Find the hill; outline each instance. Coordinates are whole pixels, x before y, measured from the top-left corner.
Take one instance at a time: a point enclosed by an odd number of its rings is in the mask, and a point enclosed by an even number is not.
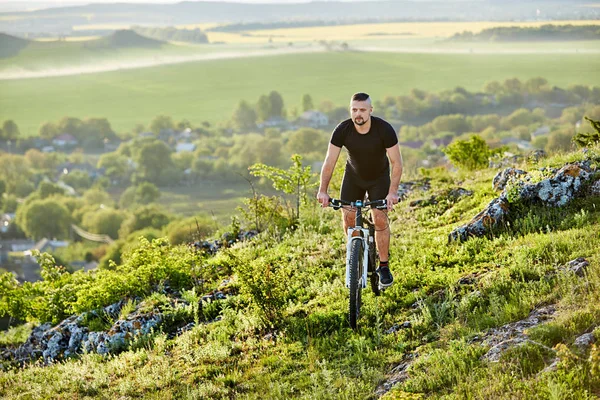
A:
[[[7,58],[12,57],[16,55],[24,48],[29,45],[30,42],[28,40],[9,35],[4,33],[0,32],[0,58]]]
[[[102,48],[123,49],[138,48],[157,49],[166,44],[164,41],[153,39],[143,36],[132,30],[117,30],[111,34],[96,40],[94,40],[83,42],[83,47],[92,49],[95,48]]]
[[[279,226],[213,254],[211,244],[173,247],[162,241],[141,241],[139,247],[124,255],[122,263],[93,273],[67,273],[45,257],[42,282],[19,286],[5,273],[0,288],[0,311],[35,321],[0,336],[5,366],[28,354],[41,361],[0,373],[0,390],[7,399],[34,392],[36,398],[89,397],[252,399],[425,398],[547,399],[566,398],[591,399],[600,389],[600,352],[594,342],[600,336],[600,237],[600,177],[597,166],[600,161],[600,147],[567,154],[504,161],[529,177],[496,191],[501,178],[511,170],[487,168],[477,171],[427,170],[402,186],[406,198],[389,217],[393,234],[391,266],[397,282],[378,298],[366,290],[357,332],[347,326],[347,290],[344,284],[345,247],[337,212],[306,203],[294,229],[282,210],[276,219],[265,214],[258,216]],[[510,200],[511,220],[498,229],[460,241],[448,241],[449,234],[502,196]],[[543,201],[573,194],[566,204],[551,206]],[[226,238],[235,238],[240,226],[235,222]],[[520,186],[527,197],[514,197]],[[334,178],[333,185],[340,184],[341,173]]]
[[[0,31],[19,33],[28,32],[51,32],[62,33],[71,31],[74,26],[80,27],[102,24],[169,26],[210,22],[217,22],[226,24],[243,22],[247,23],[301,20],[349,21],[378,19],[384,21],[396,20],[411,21],[498,21],[574,19],[581,19],[583,15],[588,19],[598,19],[598,10],[586,0],[559,0],[550,2],[542,0],[524,2],[456,1],[370,1],[367,8],[360,2],[319,1],[307,3],[277,4],[259,4],[193,1],[187,1],[174,4],[92,4],[83,6],[56,8],[28,12],[8,13],[0,13]],[[91,14],[94,18],[88,19]]]

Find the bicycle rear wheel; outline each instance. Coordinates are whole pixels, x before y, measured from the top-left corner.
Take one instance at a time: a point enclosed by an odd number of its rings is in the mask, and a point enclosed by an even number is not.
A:
[[[349,279],[350,281],[349,315],[349,324],[352,329],[356,329],[361,305],[361,289],[360,280],[362,276],[363,252],[363,240],[354,240],[351,246]]]

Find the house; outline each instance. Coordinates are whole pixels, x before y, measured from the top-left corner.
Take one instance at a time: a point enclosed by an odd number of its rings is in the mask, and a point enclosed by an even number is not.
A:
[[[261,123],[257,124],[257,127],[260,129],[271,127],[280,128],[287,128],[289,123],[288,122],[285,118],[281,117],[271,117]]]
[[[28,250],[24,251],[24,255],[31,256],[33,250],[38,250],[41,252],[52,252],[59,248],[63,248],[69,245],[69,241],[64,241],[52,240],[44,238],[39,241],[32,247]]]
[[[57,136],[52,140],[52,144],[57,147],[62,148],[69,147],[73,147],[77,146],[78,142],[76,138],[72,135],[67,133],[63,133],[63,134]]]
[[[70,263],[70,266],[75,270],[81,270],[86,271],[86,272],[91,270],[96,269],[99,263],[96,261],[93,261],[93,260],[89,262],[85,261],[74,261]]]
[[[176,153],[187,152],[194,152],[197,146],[193,143],[189,143],[181,142],[176,144],[175,149]]]
[[[531,132],[531,139],[533,139],[536,137],[549,134],[551,130],[549,126],[542,126],[535,130],[536,131]]]
[[[329,125],[329,117],[325,114],[321,112],[314,110],[309,110],[311,111],[306,111],[299,117],[297,122],[301,125],[310,127],[315,128],[325,127]]]
[[[500,140],[503,145],[515,144],[519,149],[528,151],[534,149],[530,142],[521,139],[510,137]]]

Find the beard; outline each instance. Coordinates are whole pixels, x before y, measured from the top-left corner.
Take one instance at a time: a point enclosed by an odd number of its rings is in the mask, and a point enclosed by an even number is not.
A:
[[[361,126],[367,123],[368,122],[368,118],[366,119],[361,118],[363,117],[358,117],[354,119],[354,123],[359,126]]]

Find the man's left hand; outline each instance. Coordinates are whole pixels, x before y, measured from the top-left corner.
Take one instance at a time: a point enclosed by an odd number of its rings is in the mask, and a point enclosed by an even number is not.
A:
[[[399,201],[399,197],[397,193],[389,193],[386,197],[387,207],[388,211],[394,210],[393,209],[394,205],[398,203]]]

